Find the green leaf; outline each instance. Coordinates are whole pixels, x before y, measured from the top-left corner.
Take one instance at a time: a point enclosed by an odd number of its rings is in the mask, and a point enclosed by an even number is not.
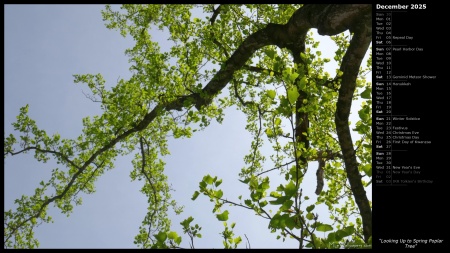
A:
[[[245,184],[249,184],[248,183],[250,180],[250,178],[245,178],[247,179],[243,180],[238,179],[239,181]]]
[[[372,145],[367,144],[363,144],[364,147],[370,150],[372,150]]]
[[[366,99],[371,99],[371,97],[372,89],[368,87],[361,93],[361,98]]]
[[[183,227],[183,228],[187,229],[189,226],[189,224],[195,219],[191,216],[181,222],[180,223]]]
[[[215,183],[216,188],[217,187],[222,183],[222,179],[219,179],[221,180],[217,180]]]
[[[218,190],[216,191],[215,192],[215,197],[219,199],[223,196],[223,191],[222,190]]]
[[[369,177],[372,177],[372,166],[371,164],[367,164],[363,166],[362,169]]]
[[[284,191],[285,191],[287,197],[290,197],[294,195],[297,191],[297,189],[294,182],[291,180],[285,187]]]
[[[334,228],[330,225],[326,224],[321,224],[317,226],[317,231],[323,232],[332,231],[333,229]]]
[[[178,237],[174,239],[174,240],[177,245],[181,245],[180,244],[182,240],[182,237],[180,236],[178,236]]]
[[[281,123],[281,119],[280,118],[276,118],[274,123],[275,123],[276,126],[279,126]]]
[[[275,54],[275,51],[273,49],[269,49],[265,51],[266,55],[270,58],[273,59]]]
[[[295,73],[290,74],[290,76],[289,77],[291,82],[293,83],[299,75],[300,74],[293,72]]]
[[[268,97],[269,97],[273,100],[274,99],[276,95],[276,91],[272,90],[266,90],[266,93]]]
[[[203,177],[203,181],[208,184],[211,185],[213,184],[214,180],[210,175],[207,175]]]
[[[344,232],[345,231],[339,230],[335,232],[335,237],[336,241],[339,241],[346,236],[346,233]]]
[[[156,236],[155,234],[155,238],[158,240],[156,241],[163,242],[167,239],[167,234],[161,231],[162,232],[159,232]]]
[[[303,76],[300,80],[298,84],[298,86],[300,90],[304,90],[306,86],[307,82],[307,80],[306,76]]]
[[[332,243],[336,241],[337,241],[336,238],[335,234],[336,233],[333,232],[329,233],[326,240],[328,243]]]
[[[228,220],[228,216],[229,212],[227,210],[223,212],[224,213],[218,214],[216,216],[219,221],[226,221]]]
[[[367,110],[361,109],[363,110],[359,110],[358,113],[359,116],[363,121],[367,121],[369,118],[369,116],[367,112],[365,111]]]
[[[288,210],[292,207],[293,203],[293,200],[289,199],[287,199],[282,205],[279,210],[282,211]]]
[[[281,215],[277,214],[275,214],[272,218],[269,224],[271,227],[276,228],[280,228],[280,225]]]
[[[299,96],[299,94],[297,88],[294,86],[290,88],[287,92],[288,99],[291,104],[294,104]]]
[[[285,215],[280,216],[279,222],[279,226],[280,228],[284,228],[286,227],[286,223],[289,218],[289,215],[287,214],[283,214]]]
[[[270,196],[276,198],[283,196],[280,194],[282,193],[280,193],[276,191],[272,191],[271,193],[270,191]]]
[[[258,187],[258,189],[260,189],[264,191],[270,188],[270,183],[268,179],[268,178],[264,180],[263,181]]]
[[[252,200],[256,202],[260,200],[262,197],[262,193],[259,191],[253,191],[255,192],[251,192],[250,197],[251,195]]]
[[[256,177],[252,176],[250,180],[250,184],[249,185],[251,189],[257,189],[258,185],[258,179]]]
[[[191,199],[191,200],[195,200],[199,195],[200,193],[197,191],[195,191]]]
[[[178,236],[178,235],[175,231],[172,231],[168,233],[168,238],[174,240],[172,239],[176,239]]]
[[[279,71],[280,69],[280,65],[281,65],[279,61],[275,61],[273,64],[273,70],[275,71]]]
[[[315,204],[311,205],[306,208],[307,212],[311,212],[313,209],[314,211],[315,205],[313,205]]]
[[[289,199],[289,197],[285,196],[281,196],[283,197],[280,197],[273,201],[269,201],[270,204],[275,205],[280,205],[284,203],[285,201]]]
[[[267,205],[269,203],[265,200],[259,203],[259,204],[261,208]]]
[[[352,235],[355,231],[355,230],[354,226],[348,226],[342,229],[347,235],[347,236]]]
[[[242,240],[240,236],[239,236],[235,238],[234,238],[233,242],[235,243],[233,244],[237,244],[235,245],[239,244]]]
[[[274,136],[273,133],[272,129],[271,128],[267,128],[265,131],[265,132],[267,136],[268,138],[269,136],[269,138]]]
[[[292,228],[293,230],[296,224],[295,223],[295,215],[294,217],[290,217],[285,220],[285,223],[288,228],[292,230]]]
[[[301,59],[306,62],[307,58],[306,54],[302,52],[300,54]]]
[[[313,213],[308,213],[307,212],[306,217],[308,220],[313,220],[314,218],[315,217]]]
[[[289,117],[291,116],[291,107],[289,103],[289,100],[284,96],[280,96],[280,103],[278,108],[277,109],[277,113],[278,113],[284,116]]]

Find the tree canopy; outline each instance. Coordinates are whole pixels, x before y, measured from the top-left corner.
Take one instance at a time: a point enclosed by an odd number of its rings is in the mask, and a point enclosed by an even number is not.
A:
[[[145,182],[141,191],[148,199],[148,209],[134,241],[139,248],[165,248],[194,247],[194,238],[201,238],[201,228],[190,215],[180,224],[172,224],[167,212],[181,213],[182,209],[171,195],[170,183],[164,170],[164,157],[170,153],[167,143],[169,138],[186,138],[200,134],[213,121],[222,122],[226,108],[235,107],[247,117],[246,129],[252,136],[248,154],[243,157],[245,165],[237,176],[236,184],[246,184],[249,190],[233,200],[221,188],[222,180],[206,169],[197,191],[193,192],[192,200],[206,196],[212,203],[213,215],[224,225],[222,235],[224,248],[235,248],[246,240],[232,231],[236,224],[227,222],[232,206],[248,210],[248,215],[257,215],[279,239],[297,240],[299,248],[333,248],[370,247],[372,234],[372,206],[365,189],[371,186],[372,169],[371,84],[364,78],[371,70],[371,57],[364,63],[363,58],[370,53],[372,12],[371,4],[231,5],[123,5],[119,11],[107,5],[102,15],[108,29],[118,30],[122,36],[131,36],[136,44],[125,52],[130,60],[130,79],[119,79],[110,89],[101,74],[75,74],[73,82],[85,85],[90,89],[89,99],[99,104],[103,114],[83,119],[83,130],[76,139],[64,139],[58,134],[48,135],[28,114],[28,105],[22,107],[13,126],[16,132],[4,134],[4,158],[32,152],[38,162],[56,161],[62,168],[54,168],[50,180],[42,181],[31,196],[23,196],[15,201],[17,209],[4,212],[4,248],[34,248],[40,246],[32,231],[41,224],[53,221],[47,210],[53,206],[69,216],[75,206],[81,204],[81,194],[94,194],[96,180],[113,167],[117,156],[133,155],[131,179]],[[317,29],[318,34],[330,36],[338,47],[333,59],[323,58],[320,43],[313,39],[311,29]],[[304,177],[311,163],[317,163],[315,196],[303,194]],[[168,33],[173,46],[165,52],[151,36],[156,29]],[[362,100],[358,109],[359,119],[351,129],[349,119],[353,101]],[[324,65],[335,61],[339,67],[334,73],[326,72]],[[319,206],[327,206],[328,217],[319,216],[315,210]],[[271,147],[270,155],[261,151],[263,147]],[[352,139],[351,133],[357,133],[360,138]],[[279,186],[271,183],[281,180]]]

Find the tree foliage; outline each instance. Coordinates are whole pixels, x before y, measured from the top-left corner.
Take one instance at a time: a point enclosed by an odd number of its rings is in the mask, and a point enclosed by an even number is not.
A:
[[[36,248],[40,244],[33,236],[33,229],[40,224],[53,221],[47,212],[51,204],[69,216],[74,206],[81,204],[80,192],[88,194],[95,192],[95,181],[114,166],[114,159],[119,156],[134,154],[131,179],[145,181],[141,191],[148,198],[148,210],[134,243],[143,248],[179,248],[183,237],[172,230],[168,212],[169,208],[182,212],[170,195],[169,183],[164,173],[163,156],[168,154],[167,137],[189,137],[207,127],[212,120],[222,121],[225,108],[235,106],[247,116],[246,130],[253,136],[248,155],[243,158],[246,165],[238,175],[240,181],[248,186],[249,191],[231,202],[220,188],[222,180],[210,174],[205,175],[191,199],[204,195],[212,201],[216,218],[224,224],[223,243],[224,248],[236,248],[244,239],[233,233],[234,223],[228,224],[228,204],[247,209],[268,222],[268,228],[280,238],[297,240],[300,248],[332,248],[371,244],[372,226],[371,204],[364,189],[371,184],[371,84],[363,78],[371,69],[370,58],[365,69],[361,67],[371,41],[371,5],[258,5],[241,5],[124,5],[116,12],[108,5],[102,13],[107,28],[118,30],[124,36],[131,36],[136,44],[125,51],[130,60],[132,77],[127,80],[121,79],[110,89],[105,88],[105,81],[100,74],[74,75],[75,83],[85,84],[91,89],[90,100],[100,102],[103,114],[83,119],[83,132],[76,139],[63,139],[57,134],[50,136],[27,115],[28,106],[24,106],[13,125],[16,133],[4,135],[4,158],[34,151],[36,161],[44,162],[54,158],[63,168],[55,168],[49,181],[42,181],[32,196],[23,196],[15,201],[17,208],[4,213],[4,240],[6,248]],[[313,40],[310,31],[314,27],[319,34],[330,36],[338,47],[333,60],[322,57],[319,43]],[[316,196],[307,196],[302,193],[302,181],[310,162],[318,162]],[[180,229],[194,248],[194,238],[201,238],[201,227],[190,217],[181,223]],[[151,30],[165,30],[174,44],[169,51],[161,51],[158,43],[153,41]],[[360,119],[353,130],[349,126],[349,114],[354,99],[363,99],[362,106],[358,112]],[[313,211],[320,205],[327,206],[332,223],[328,224]],[[333,75],[324,70],[324,63],[336,61],[339,67]],[[261,152],[262,145],[270,145],[274,152],[268,157]],[[271,186],[271,179],[281,176],[283,184]],[[276,165],[273,169],[263,166],[268,158]],[[359,133],[360,139],[352,140],[351,131]],[[201,11],[204,15],[195,17]]]

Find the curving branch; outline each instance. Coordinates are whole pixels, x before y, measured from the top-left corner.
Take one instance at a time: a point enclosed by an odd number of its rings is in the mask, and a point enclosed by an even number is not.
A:
[[[241,69],[254,53],[261,48],[270,45],[275,45],[281,48],[291,48],[299,43],[303,43],[299,38],[305,37],[310,28],[317,28],[320,34],[334,35],[342,32],[350,28],[352,24],[357,21],[364,12],[371,11],[371,5],[356,5],[345,5],[333,8],[331,8],[339,13],[331,13],[329,9],[329,5],[306,5],[295,12],[287,24],[283,25],[270,23],[264,28],[254,33],[247,37],[210,81],[202,90],[201,93],[195,93],[175,100],[165,105],[160,105],[159,109],[174,110],[182,110],[185,101],[189,99],[193,99],[197,109],[210,104],[212,100],[231,80],[235,71]],[[346,25],[335,26],[332,22],[342,22]],[[330,16],[328,19],[324,12]],[[340,15],[339,12],[345,12]]]
[[[219,5],[216,10],[213,6],[213,14],[211,18],[209,20],[211,25],[212,25],[216,22],[215,21],[221,10],[221,6],[223,5]]]
[[[13,156],[31,150],[36,150],[37,152],[44,153],[48,153],[53,154],[58,157],[59,157],[66,162],[75,168],[78,168],[76,169],[80,170],[80,167],[77,165],[65,155],[60,152],[52,150],[42,149],[38,147],[34,146],[29,146],[31,147],[27,147],[19,151],[15,152],[10,151],[6,152],[5,151],[5,155],[9,153],[10,154]]]
[[[363,225],[364,238],[366,243],[372,235],[372,211],[363,185],[361,179],[356,158],[356,153],[354,149],[348,122],[352,102],[352,98],[356,87],[356,81],[361,63],[370,45],[372,38],[371,9],[365,11],[361,17],[350,29],[354,34],[349,47],[343,59],[340,69],[343,73],[336,107],[335,120],[338,139],[342,150],[345,167],[352,192],[361,214]]]
[[[150,176],[146,173],[145,169],[147,165],[146,164],[146,158],[144,146],[144,139],[142,136],[139,140],[140,144],[142,163],[141,171],[143,175],[144,175],[151,187],[153,192],[155,206],[158,202],[157,197],[156,190],[153,184],[152,179],[150,174]],[[149,235],[143,245],[147,244],[148,241],[150,237],[150,233],[152,228],[152,221],[157,212],[158,211],[156,207],[155,207],[150,216],[149,221],[150,219],[148,230],[148,235]]]

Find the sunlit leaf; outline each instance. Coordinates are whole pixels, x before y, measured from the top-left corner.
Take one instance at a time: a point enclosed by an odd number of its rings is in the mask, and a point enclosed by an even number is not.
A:
[[[363,166],[362,165],[362,169],[370,178],[372,175],[372,166],[371,164],[367,164]]]
[[[213,179],[210,175],[207,175],[203,177],[203,182],[204,182],[210,185],[213,184],[214,180]]]
[[[266,90],[266,92],[267,96],[271,98],[272,99],[274,99],[276,95],[276,94],[275,90]]]
[[[175,231],[172,231],[168,233],[168,238],[171,239],[175,239],[179,236],[178,235]]]
[[[299,96],[299,94],[296,87],[294,86],[290,88],[287,92],[288,99],[291,104],[294,104]]]
[[[326,224],[321,224],[319,225],[318,225],[316,229],[317,229],[317,231],[323,232],[332,231],[333,229],[334,228],[330,225]]]
[[[220,214],[216,214],[217,219],[220,221],[226,221],[228,220],[228,216],[229,212],[227,210],[225,211],[224,212]]]
[[[284,192],[285,190],[286,196],[290,196],[289,197],[294,195],[297,191],[297,189],[295,183],[291,180],[285,187]]]
[[[219,199],[223,196],[223,191],[222,190],[218,190],[216,191],[215,192],[215,197]]]
[[[167,234],[163,232],[159,232],[159,233],[155,235],[155,238],[160,242],[164,242],[167,238]]]
[[[305,90],[306,85],[307,81],[306,76],[303,76],[298,83],[298,86],[300,90]]]

